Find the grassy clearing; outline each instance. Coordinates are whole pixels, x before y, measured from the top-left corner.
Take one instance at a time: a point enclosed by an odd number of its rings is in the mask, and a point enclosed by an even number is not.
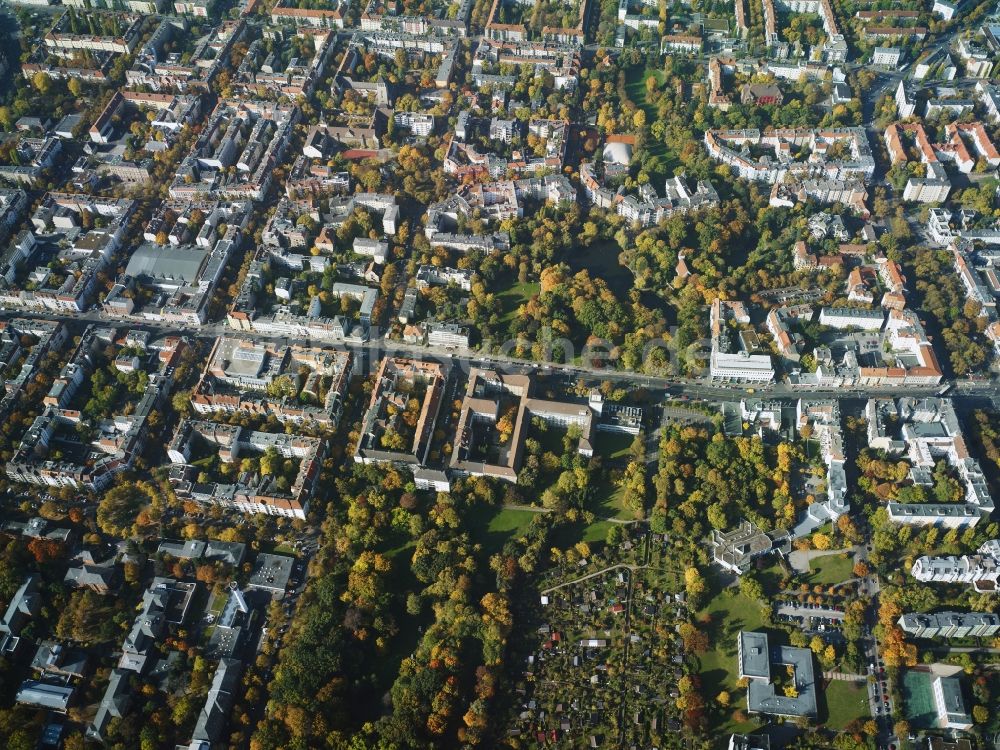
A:
[[[587,505],[587,509],[602,518],[612,518],[620,520],[636,520],[635,513],[627,508],[625,504],[624,488],[617,486],[605,478],[596,485],[592,496]]]
[[[523,304],[527,303],[534,295],[539,293],[540,289],[540,284],[536,282],[525,282],[521,283],[517,283],[497,295],[502,307],[503,314],[501,318],[501,322],[508,323],[513,320],[516,315],[518,308]]]
[[[810,583],[819,584],[833,584],[843,582],[853,578],[853,561],[849,554],[832,554],[810,560],[810,566],[811,574],[809,579]]]
[[[628,458],[630,449],[635,437],[631,435],[623,433],[597,432],[594,447],[596,452],[606,459],[615,460]]]
[[[611,527],[614,525],[611,521],[601,520],[588,525],[584,530],[582,540],[590,544],[598,542],[603,544]]]
[[[714,597],[701,613],[711,616],[710,636],[711,644],[708,652],[700,656],[701,676],[706,695],[714,696],[724,689],[734,693],[740,690],[737,685],[739,679],[737,659],[737,647],[739,632],[743,630],[756,630],[762,628],[761,609],[759,604],[744,597],[735,589],[726,589]]]
[[[567,433],[567,428],[561,426],[544,424],[537,425],[537,419],[529,426],[527,437],[535,440],[539,443],[542,453],[549,452],[558,457],[563,455],[564,451],[563,440]],[[550,473],[549,477],[553,482],[558,478],[558,474],[563,471],[560,467],[554,474]]]
[[[699,656],[702,692],[706,697],[711,712],[710,724],[722,733],[749,732],[761,725],[752,715],[746,722],[737,722],[733,719],[734,707],[746,706],[746,691],[738,687],[739,676],[737,658],[739,631],[744,630],[758,630],[763,628],[760,605],[741,595],[736,588],[724,590],[715,596],[699,615],[709,614],[711,618],[709,651]],[[731,698],[730,709],[721,709],[714,702],[714,697],[723,691],[729,691]]]
[[[828,683],[822,694],[826,704],[828,718],[826,722],[827,726],[836,729],[842,729],[853,720],[866,718],[870,716],[867,694],[865,683],[835,680]]]
[[[647,127],[658,119],[657,108],[648,102],[645,82],[651,75],[655,78],[659,87],[663,87],[664,77],[661,70],[650,68],[634,68],[626,71],[626,91],[629,98],[636,106],[645,112]],[[674,172],[679,165],[679,161],[674,154],[668,151],[666,145],[662,140],[658,141],[647,134],[644,145],[650,156],[656,160],[658,168],[648,176],[654,183],[658,183]]]
[[[487,555],[492,555],[500,551],[509,539],[519,537],[527,530],[537,513],[525,510],[489,507],[476,511],[475,516],[470,519],[471,534],[474,540],[482,544]]]
[[[607,520],[596,520],[587,526],[583,521],[569,524],[565,523],[556,527],[551,536],[551,546],[565,549],[581,541],[587,542],[595,552],[604,546],[608,531],[615,524]]]

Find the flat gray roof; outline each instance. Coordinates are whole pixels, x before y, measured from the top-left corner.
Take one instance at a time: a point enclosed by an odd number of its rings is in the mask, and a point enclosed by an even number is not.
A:
[[[741,676],[751,677],[748,687],[748,711],[783,716],[815,716],[817,712],[817,699],[815,677],[813,668],[812,653],[809,649],[784,646],[769,648],[767,634],[760,632],[740,632],[739,652]],[[792,698],[778,692],[770,677],[770,667],[772,663],[776,665],[791,666],[794,674],[794,685],[797,695]]]
[[[195,559],[201,557],[204,552],[205,543],[197,540],[179,541],[164,540],[159,545],[157,549],[157,553],[165,553],[180,559]]]
[[[264,553],[259,555],[255,563],[253,572],[248,582],[248,588],[261,589],[284,592],[292,573],[295,560],[291,557]]]
[[[740,668],[741,676],[767,680],[770,680],[770,666],[767,634],[762,633],[741,631],[739,648]]]
[[[925,438],[947,438],[949,434],[944,424],[938,420],[933,422],[926,422],[908,423],[906,426],[912,433],[914,437]]]
[[[16,701],[20,703],[39,706],[59,711],[65,711],[75,691],[73,687],[45,683],[33,680],[25,680],[16,694]]]
[[[955,677],[937,677],[939,684],[948,720],[953,723],[971,723],[965,704],[959,679]]]
[[[196,246],[161,246],[154,243],[144,243],[138,247],[132,255],[126,267],[126,276],[177,281],[187,284],[196,283],[209,252],[209,249]]]

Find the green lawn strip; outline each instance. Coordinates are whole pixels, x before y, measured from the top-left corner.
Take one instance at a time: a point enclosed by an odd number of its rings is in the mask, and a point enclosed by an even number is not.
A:
[[[738,686],[739,677],[737,651],[738,636],[741,630],[749,631],[763,629],[760,604],[744,597],[735,588],[728,588],[716,595],[698,616],[709,614],[711,618],[709,651],[699,656],[702,691],[711,712],[710,722],[720,730],[726,732],[747,732],[761,724],[751,716],[747,722],[736,722],[733,718],[734,710],[746,708],[746,692]],[[720,710],[715,703],[715,697],[723,691],[729,692],[731,699],[730,708]]]
[[[536,282],[519,282],[499,293],[498,297],[502,307],[503,314],[500,320],[504,323],[508,323],[513,320],[520,305],[527,303],[531,298],[540,291],[540,284]]]
[[[784,568],[776,561],[767,567],[756,571],[755,575],[762,585],[765,595],[770,596],[778,596],[782,594],[781,582],[786,576]]]
[[[587,509],[602,518],[612,518],[620,520],[635,520],[635,513],[626,508],[624,501],[624,488],[618,486],[605,478],[601,480],[594,486],[593,491],[587,504]]]
[[[866,684],[862,682],[854,682],[838,680],[827,681],[825,689],[820,691],[820,705],[826,703],[827,717],[826,725],[834,729],[842,729],[853,720],[866,718],[870,716]]]
[[[538,514],[532,511],[497,507],[483,507],[472,511],[473,515],[468,520],[473,540],[482,544],[487,555],[495,554],[501,550],[508,539],[519,537],[527,530],[531,523]]]
[[[845,582],[853,577],[853,561],[850,554],[836,553],[809,560],[811,573],[809,581],[815,584],[831,584]]]
[[[551,536],[551,545],[562,549],[566,549],[581,541],[587,542],[595,552],[603,547],[609,529],[616,524],[606,520],[596,520],[588,525],[581,521],[573,523],[562,523],[555,527]]]
[[[605,476],[596,483],[588,505],[590,511],[601,517],[622,520],[636,520],[636,514],[626,507],[624,490]],[[595,452],[608,460],[623,461],[627,460],[635,437],[627,434],[598,432],[596,437]]]
[[[383,554],[394,562],[401,561],[401,564],[408,564],[412,556],[412,552],[416,545],[415,541],[411,540],[397,546],[385,550]]]
[[[640,74],[637,69],[633,68],[626,73],[626,92],[629,98],[634,104],[645,112],[647,127],[656,121],[659,117],[657,108],[648,102],[646,90],[646,81],[651,75],[655,78],[659,86],[663,86],[663,74],[660,70],[649,68],[643,69]],[[659,181],[669,176],[679,165],[679,161],[674,154],[670,153],[662,139],[655,139],[649,133],[644,141],[644,147],[650,156],[659,158],[668,173],[658,174],[649,174],[651,181]]]
[[[581,539],[589,544],[599,542],[603,544],[611,527],[614,525],[611,521],[601,520],[593,523],[585,527]]]
[[[411,655],[417,648],[423,632],[434,620],[433,612],[425,600],[420,614],[412,615],[407,612],[405,591],[421,592],[423,584],[416,579],[411,569],[411,558],[416,542],[410,541],[383,552],[392,562],[392,572],[389,580],[394,596],[392,604],[392,613],[399,626],[398,632],[388,642],[388,648],[378,660],[372,675],[376,681],[381,691],[387,691],[396,679],[403,659]]]
[[[597,432],[594,447],[596,453],[607,459],[627,459],[629,455],[631,446],[636,436],[624,433]]]
[[[212,601],[208,608],[211,613],[217,617],[221,614],[228,599],[228,594],[225,590],[213,595]]]

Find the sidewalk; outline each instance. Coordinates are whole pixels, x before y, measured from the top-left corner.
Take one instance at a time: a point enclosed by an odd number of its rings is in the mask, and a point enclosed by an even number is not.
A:
[[[867,676],[858,674],[838,672],[830,672],[824,671],[822,674],[825,679],[841,681],[862,682],[867,681]]]

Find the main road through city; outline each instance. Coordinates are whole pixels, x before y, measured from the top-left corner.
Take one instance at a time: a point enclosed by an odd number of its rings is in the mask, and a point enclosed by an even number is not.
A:
[[[390,354],[449,361],[458,366],[483,366],[517,368],[529,368],[563,374],[570,377],[607,380],[620,385],[668,390],[672,393],[697,398],[732,400],[750,396],[773,398],[823,398],[858,399],[873,396],[893,397],[934,395],[942,386],[913,386],[817,388],[786,383],[755,384],[714,383],[708,378],[662,377],[608,367],[589,367],[572,364],[548,363],[497,354],[445,349],[378,338],[363,342],[331,342],[235,331],[223,322],[209,323],[198,326],[140,319],[126,320],[110,317],[99,311],[72,314],[53,311],[0,311],[0,320],[24,317],[58,321],[77,327],[88,324],[136,328],[160,335],[182,335],[205,339],[214,339],[222,335],[243,335],[262,341],[282,341],[304,345],[325,346],[347,349],[361,355],[368,361]],[[1000,409],[1000,380],[956,380],[950,395],[975,400],[989,400]]]

